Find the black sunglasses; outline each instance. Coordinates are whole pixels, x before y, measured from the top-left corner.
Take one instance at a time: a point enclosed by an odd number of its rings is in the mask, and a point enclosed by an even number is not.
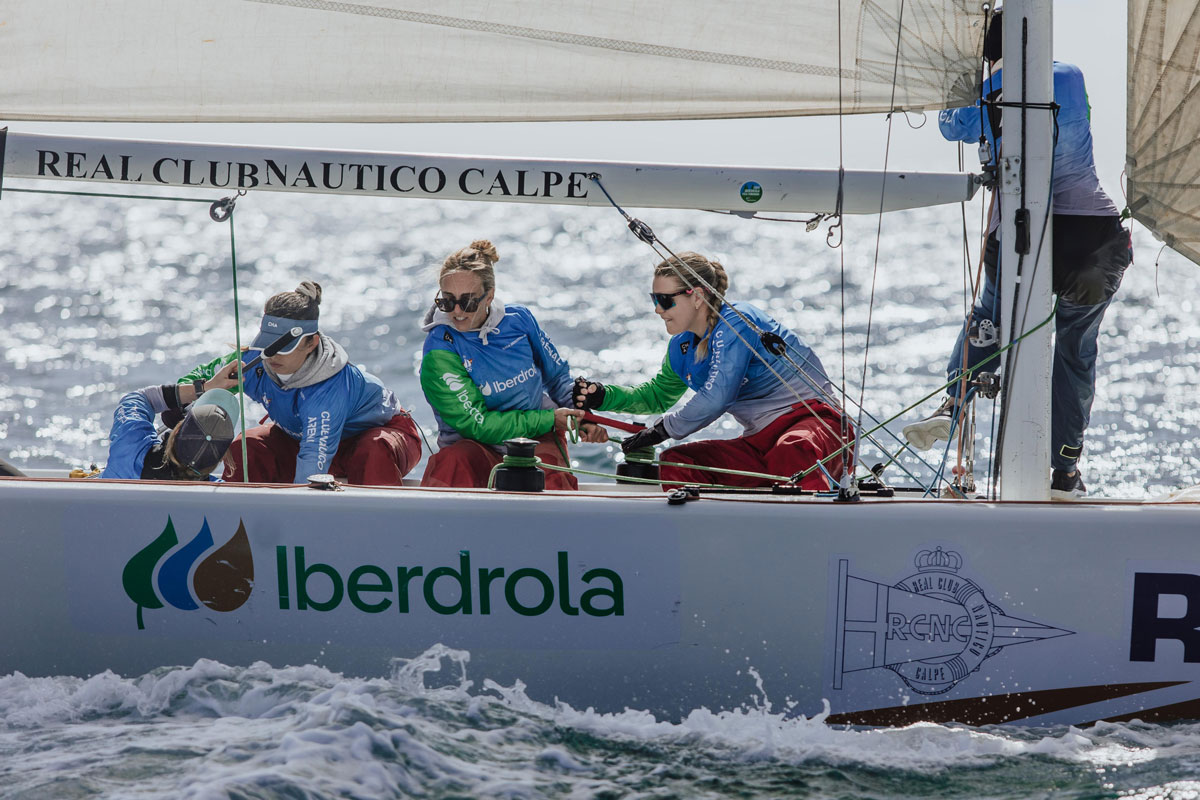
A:
[[[665,310],[669,310],[675,306],[676,302],[674,297],[685,294],[690,294],[695,290],[692,288],[687,288],[671,293],[658,293],[650,292],[649,296],[653,304]]]
[[[477,310],[486,293],[476,296],[472,296],[465,294],[458,297],[452,294],[443,291],[439,295],[435,297],[434,302],[438,309],[446,313],[452,312],[457,303],[465,313],[471,313]]]

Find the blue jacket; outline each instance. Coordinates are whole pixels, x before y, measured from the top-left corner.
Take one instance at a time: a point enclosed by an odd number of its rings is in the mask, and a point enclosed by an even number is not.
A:
[[[440,446],[446,446],[463,437],[491,445],[518,436],[535,437],[553,430],[553,407],[571,407],[573,382],[568,365],[527,308],[519,305],[502,305],[495,301],[482,329],[462,333],[443,321],[441,312],[432,312],[424,327],[427,332],[421,366],[421,385],[438,421]]]
[[[745,428],[744,435],[753,434],[787,411],[801,399],[831,403],[832,386],[818,357],[797,335],[750,303],[733,303],[758,329],[780,335],[787,344],[787,355],[805,374],[799,374],[795,367],[766,350],[755,331],[735,313],[728,303],[721,308],[721,318],[715,325],[705,358],[699,361],[694,360],[694,348],[701,338],[688,331],[673,336],[668,347],[668,357],[672,370],[696,393],[679,411],[666,414],[663,419],[667,433],[678,440],[707,426],[727,411]],[[771,369],[786,380],[785,386]],[[766,364],[755,353],[765,357]]]
[[[1053,67],[1054,100],[1060,107],[1057,116],[1057,135],[1053,155],[1053,212],[1059,214],[1094,216],[1115,216],[1120,212],[1100,186],[1095,166],[1090,121],[1090,108],[1082,72],[1075,65],[1055,61]],[[943,110],[939,114],[939,127],[943,136],[951,141],[977,142],[981,134],[992,144],[990,164],[994,164],[1002,142],[999,120],[993,121],[987,109],[976,104],[970,107]],[[983,95],[990,101],[1002,99],[1002,70],[997,70],[984,82]],[[989,229],[994,230],[999,219],[997,202]]]
[[[260,403],[267,409],[268,415],[285,433],[300,442],[295,476],[303,481],[311,474],[328,472],[342,439],[384,425],[401,410],[395,396],[374,376],[348,363],[328,379],[298,388],[283,388],[271,378],[261,364],[245,373],[244,382],[246,396]],[[252,359],[257,353],[249,351],[242,356],[244,362]]]
[[[147,453],[161,440],[154,424],[155,411],[150,401],[142,391],[133,391],[122,397],[114,414],[113,423],[109,436],[110,444],[108,461],[104,470],[99,477],[110,479],[141,479]],[[209,476],[209,481],[218,481],[217,477]]]
[[[642,414],[661,413],[672,407],[689,387],[696,393],[680,410],[664,414],[662,420],[667,434],[679,440],[703,428],[728,411],[744,428],[744,436],[758,432],[800,402],[816,400],[833,406],[832,386],[818,357],[797,335],[751,304],[741,302],[722,306],[704,358],[696,360],[696,347],[701,337],[688,331],[672,337],[658,376],[634,388],[608,385],[598,410]],[[786,360],[767,351],[754,328],[780,336],[786,344]],[[734,309],[741,312],[754,326],[745,323]]]

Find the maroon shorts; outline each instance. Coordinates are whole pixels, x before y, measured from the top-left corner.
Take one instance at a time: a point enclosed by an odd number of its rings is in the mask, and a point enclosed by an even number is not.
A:
[[[789,477],[812,466],[842,446],[840,413],[824,403],[808,400],[807,405],[799,403],[755,434],[731,439],[698,441],[669,448],[661,454],[660,461],[735,469]],[[773,480],[664,465],[660,469],[660,479],[674,483],[713,483],[742,487],[770,486]],[[830,488],[829,481],[819,468],[805,476],[800,485],[804,489],[825,490]],[[825,462],[825,469],[836,478],[842,471],[842,454]],[[853,440],[853,430],[849,428],[848,441]]]
[[[402,478],[419,462],[421,455],[421,438],[412,419],[406,414],[398,414],[385,424],[342,439],[328,471],[339,479],[354,485],[381,486],[401,486]],[[273,423],[253,427],[245,432],[249,469],[249,481],[257,483],[306,483],[308,475],[296,475],[299,442]],[[224,481],[240,483],[243,479],[241,436],[230,447],[225,459]]]
[[[434,487],[486,488],[491,470],[502,460],[502,456],[490,447],[471,439],[461,439],[430,456],[420,485]],[[549,433],[537,438],[539,443],[534,453],[542,462],[559,466],[569,466],[563,455],[566,451],[565,437],[561,434]],[[574,475],[556,470],[543,470],[546,477],[546,488],[558,490],[578,490],[578,482]]]

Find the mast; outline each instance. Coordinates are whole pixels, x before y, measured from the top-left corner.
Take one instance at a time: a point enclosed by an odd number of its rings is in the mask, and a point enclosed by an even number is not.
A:
[[[1047,108],[1021,108],[1020,103],[1048,104],[1053,101],[1052,0],[1009,0],[1004,5],[1003,30],[1003,152],[999,154],[1001,218],[1001,265],[1000,276],[1002,341],[1007,344],[1036,327],[1049,317],[1052,306],[1052,269],[1051,182],[1053,151],[1053,115]],[[1004,421],[999,442],[1000,492],[1001,500],[1049,501],[1050,419],[1053,322],[1033,332],[1006,354],[1004,365]]]

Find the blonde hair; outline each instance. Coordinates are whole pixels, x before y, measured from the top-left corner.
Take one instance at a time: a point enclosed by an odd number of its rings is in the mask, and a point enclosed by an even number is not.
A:
[[[709,294],[711,298],[708,302],[707,325],[708,330],[703,339],[696,345],[695,354],[697,362],[706,356],[709,342],[716,324],[720,317],[720,309],[729,284],[728,276],[723,266],[718,262],[691,251],[686,251],[662,261],[655,268],[653,277],[666,277],[676,279],[685,287]]]
[[[175,445],[177,437],[183,425],[182,420],[171,429],[165,444],[166,457],[171,466],[177,480],[194,481],[206,480],[207,476],[201,475],[187,468],[177,457],[175,451]]]
[[[483,291],[487,293],[495,288],[495,279],[493,264],[500,259],[495,247],[488,239],[474,241],[468,246],[453,253],[446,258],[439,272],[438,279],[439,283],[448,274],[459,271],[467,271],[478,275],[482,283]]]

